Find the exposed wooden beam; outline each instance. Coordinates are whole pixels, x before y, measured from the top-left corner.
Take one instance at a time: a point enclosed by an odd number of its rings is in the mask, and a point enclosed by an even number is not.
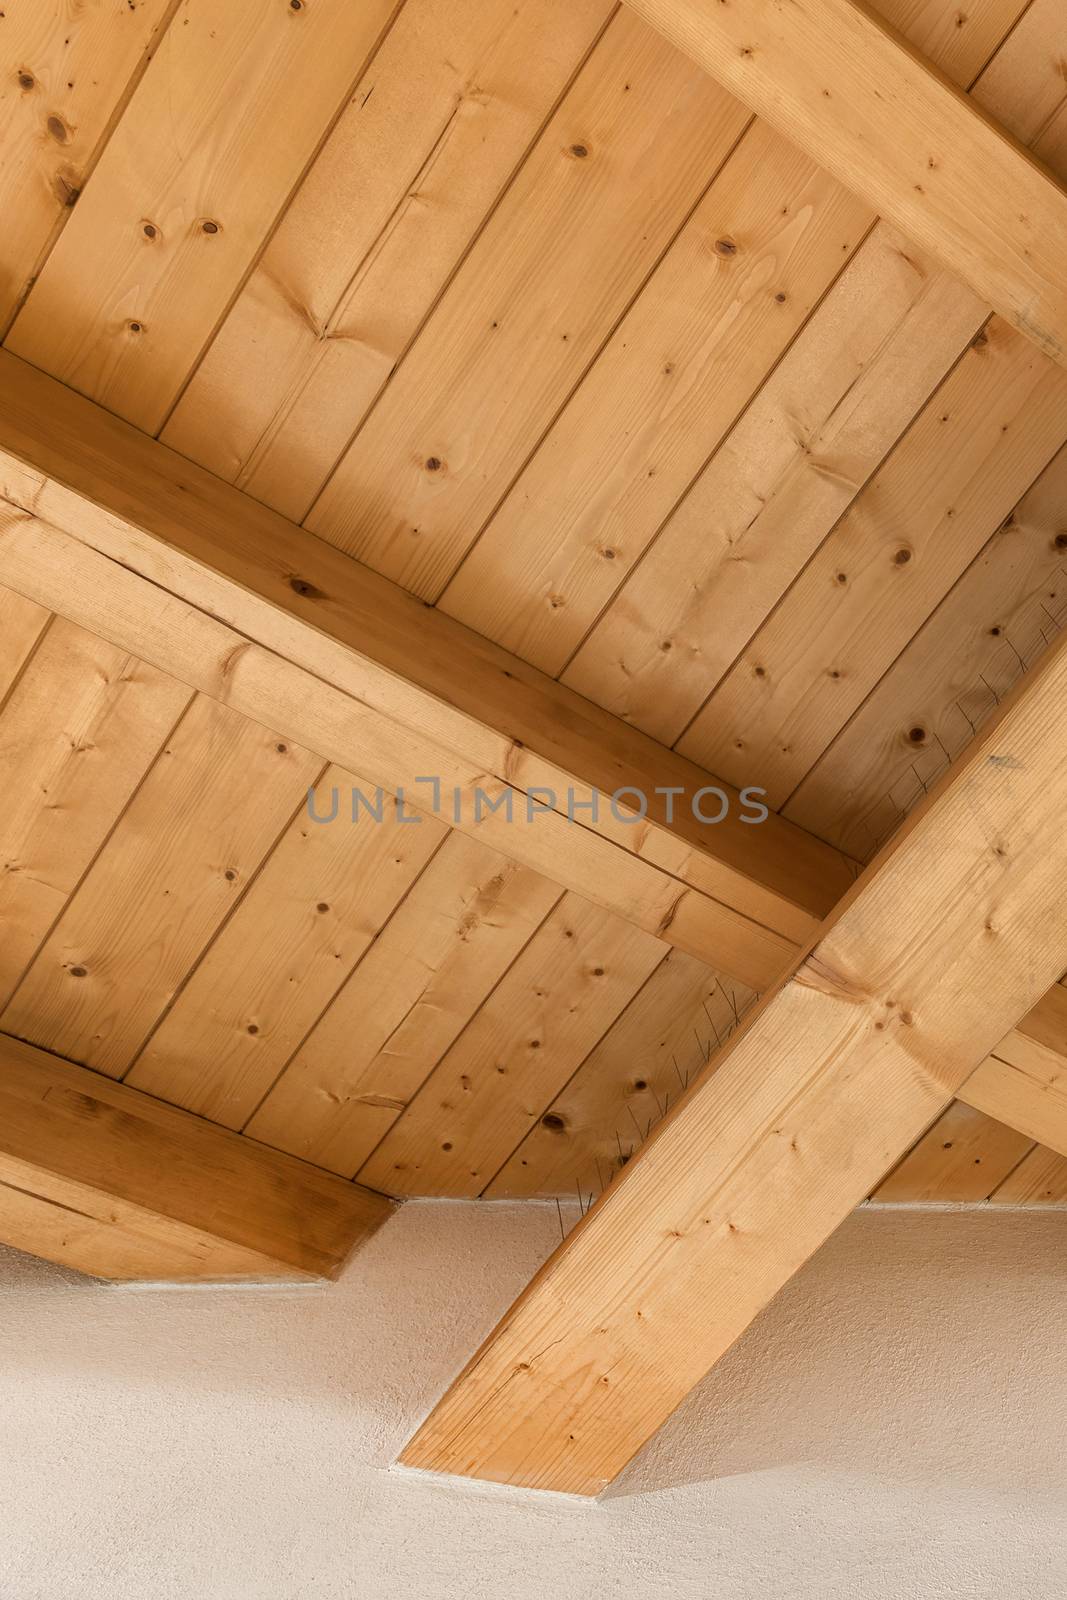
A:
[[[852,0],[753,0],[728,5],[719,0],[627,0],[631,7],[759,114],[977,291],[985,300],[1058,362],[1067,359],[1067,194],[1044,167],[880,19]]]
[[[759,1006],[533,1281],[407,1447],[402,1459],[411,1466],[585,1494],[596,1493],[612,1478],[775,1294],[953,1099],[964,1080],[1047,989],[1067,962],[1066,837],[1061,823],[1067,795],[1067,639],[1052,650],[870,867],[828,921],[816,946]]]
[[[1000,1042],[960,1089],[959,1098],[968,1104],[1059,1153],[1067,1157],[1067,989],[1057,983],[1018,1026]]]
[[[0,1239],[24,1251],[107,1279],[219,1280],[333,1278],[351,1251],[379,1227],[394,1208],[387,1198],[10,1038],[0,1035]]]
[[[716,825],[695,819],[692,798],[715,781],[698,768],[301,529],[8,354],[0,351],[0,582],[49,608],[391,792],[403,787],[413,808],[433,802],[428,777],[440,779],[443,819],[751,986],[762,989],[775,979],[854,876],[844,856],[773,814],[762,823],[727,788],[728,817]],[[630,800],[609,801],[626,785],[648,797],[646,820],[619,820]],[[478,802],[477,789],[513,806],[513,819]],[[724,809],[713,795],[698,802],[706,817]]]

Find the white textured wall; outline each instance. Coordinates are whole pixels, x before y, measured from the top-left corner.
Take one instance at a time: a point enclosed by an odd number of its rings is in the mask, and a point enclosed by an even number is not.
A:
[[[600,1504],[427,1479],[388,1467],[418,1416],[555,1241],[554,1210],[419,1203],[406,1207],[328,1290],[132,1292],[91,1285],[13,1254],[0,1257],[0,1597],[4,1600],[470,1600],[934,1600],[1062,1600],[1067,1593],[1067,1501],[1063,1484],[1067,1417],[1067,1214],[872,1213],[856,1217],[778,1300]]]

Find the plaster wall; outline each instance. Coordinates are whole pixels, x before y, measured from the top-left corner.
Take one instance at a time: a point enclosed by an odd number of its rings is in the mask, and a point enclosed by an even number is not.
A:
[[[0,1600],[645,1600],[1062,1600],[1067,1593],[1067,1213],[873,1212],[857,1214],[774,1303],[609,1493],[597,1504],[427,1478],[390,1466],[416,1421],[559,1237],[554,1207],[418,1203],[403,1207],[333,1286],[285,1290],[115,1290],[10,1253],[0,1255]]]

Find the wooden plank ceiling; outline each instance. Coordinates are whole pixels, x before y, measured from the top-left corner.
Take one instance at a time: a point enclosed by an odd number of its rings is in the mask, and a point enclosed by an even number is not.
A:
[[[610,0],[187,0],[10,0],[0,20],[0,317],[5,348],[665,747],[734,787],[759,786],[773,812],[824,843],[837,880],[773,934],[790,951],[1058,634],[1067,609],[1067,371],[643,21]],[[542,860],[518,860],[438,816],[408,827],[390,797],[382,824],[323,824],[333,793],[366,786],[357,767],[224,699],[96,621],[13,585],[0,591],[0,1032],[387,1195],[596,1196],[645,1139],[764,986],[765,953],[712,965]],[[1060,177],[1067,178],[1063,0],[881,0],[882,16]],[[875,1200],[1067,1204],[1067,1160],[971,1104],[954,1103],[875,1190]]]

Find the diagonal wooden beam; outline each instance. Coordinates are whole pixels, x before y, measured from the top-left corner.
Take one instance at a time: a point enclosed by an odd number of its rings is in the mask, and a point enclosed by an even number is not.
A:
[[[1067,1157],[1067,989],[1058,983],[993,1051],[960,1088],[958,1099]]]
[[[532,1282],[408,1446],[401,1459],[410,1466],[594,1495],[614,1476],[756,1315],[951,1101],[972,1071],[1039,998],[1067,963],[1066,836],[1067,640],[1054,647],[828,919],[818,942],[743,1026]]]
[[[13,1039],[0,1034],[0,1239],[11,1246],[96,1276],[111,1279],[211,1280],[333,1278],[349,1254],[384,1222],[394,1208],[387,1198]]]
[[[1067,194],[1044,167],[880,19],[852,0],[627,0],[632,8],[772,125],[905,232],[1058,362],[1067,362]]]
[[[682,758],[9,354],[0,351],[0,583],[71,619],[202,692],[217,698],[392,793],[403,787],[413,808],[434,802],[429,778],[439,779],[443,819],[756,989],[772,983],[853,878],[852,864],[830,847],[775,815],[753,824],[755,810],[726,785],[725,820],[707,822],[725,807],[715,796],[696,797],[716,781]],[[647,818],[626,820],[635,803],[624,786],[647,797]],[[513,815],[478,801],[478,789]]]

